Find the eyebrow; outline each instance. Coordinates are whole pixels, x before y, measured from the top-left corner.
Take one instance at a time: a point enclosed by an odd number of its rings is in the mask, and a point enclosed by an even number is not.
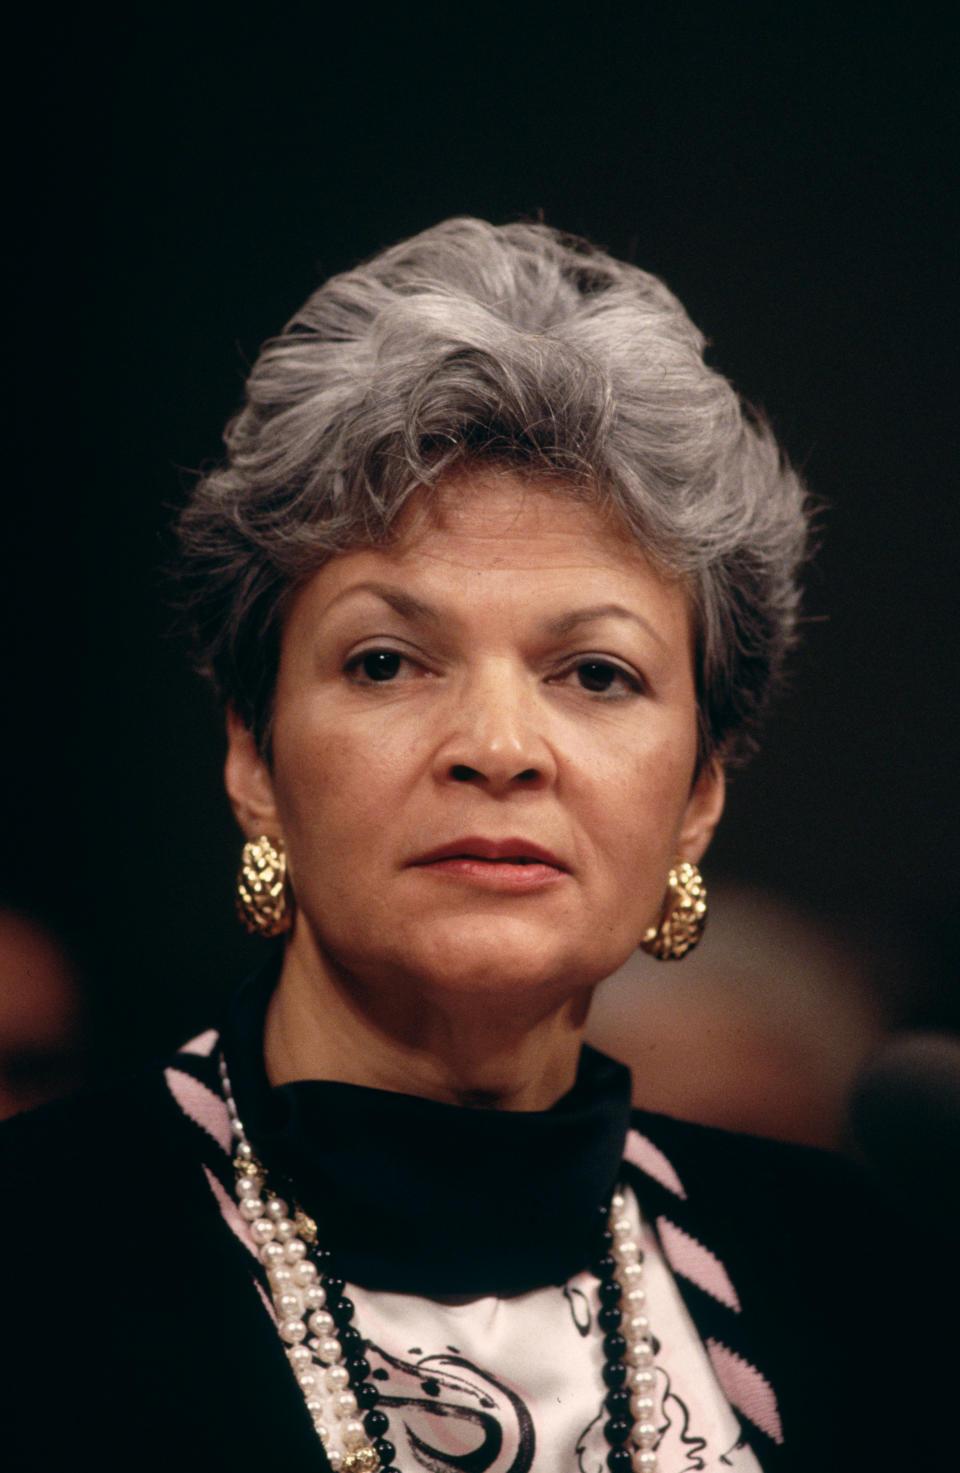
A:
[[[379,598],[402,617],[412,620],[418,620],[438,624],[442,622],[442,615],[436,608],[419,600],[398,586],[374,581],[366,581],[347,588],[332,601],[331,607],[349,597],[358,593],[370,593]]]
[[[552,637],[564,637],[582,625],[611,617],[630,621],[636,624],[660,645],[664,647],[664,641],[651,624],[641,614],[615,603],[605,603],[568,611],[546,622],[543,628]],[[358,592],[370,593],[379,598],[403,618],[423,621],[438,625],[444,622],[443,613],[435,607],[422,601],[396,585],[371,580],[353,585],[335,598],[334,604]]]
[[[607,618],[616,618],[628,620],[637,624],[659,644],[664,645],[663,639],[646,619],[636,612],[616,603],[605,603],[567,612],[548,622],[546,626],[547,632],[554,636],[561,637],[572,632],[582,624],[594,622]]]

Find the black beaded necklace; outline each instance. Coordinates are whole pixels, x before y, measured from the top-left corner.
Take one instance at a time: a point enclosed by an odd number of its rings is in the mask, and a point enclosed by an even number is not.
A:
[[[267,1272],[282,1338],[333,1473],[401,1473],[394,1463],[396,1452],[366,1354],[366,1343],[354,1323],[355,1308],[329,1248],[320,1244],[317,1223],[296,1205],[293,1184],[278,1175],[270,1186],[267,1171],[254,1153],[238,1115],[223,1055],[218,1067],[237,1151],[234,1162],[238,1204]],[[656,1428],[652,1423],[655,1345],[645,1313],[645,1293],[640,1285],[643,1257],[625,1213],[626,1201],[619,1187],[598,1211],[596,1249],[590,1267],[598,1280],[599,1324],[603,1337],[607,1456],[608,1473],[657,1473]]]

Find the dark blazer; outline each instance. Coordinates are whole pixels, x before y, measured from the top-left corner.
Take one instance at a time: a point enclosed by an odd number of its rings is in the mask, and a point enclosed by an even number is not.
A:
[[[0,1383],[0,1458],[12,1469],[263,1469],[265,1459],[285,1473],[316,1473],[325,1463],[277,1335],[252,1284],[249,1254],[225,1227],[202,1169],[205,1133],[179,1110],[157,1069],[117,1087],[21,1116],[0,1129],[0,1253],[5,1364]],[[736,1309],[681,1272],[677,1280],[703,1340],[720,1342],[759,1392],[762,1424],[764,1385],[773,1389],[783,1442],[745,1418],[744,1428],[767,1473],[946,1469],[956,1452],[951,1384],[955,1363],[956,1273],[943,1242],[914,1231],[893,1203],[883,1201],[838,1157],[637,1113],[634,1124],[671,1170],[633,1169],[632,1180],[645,1212],[721,1265],[735,1292]]]

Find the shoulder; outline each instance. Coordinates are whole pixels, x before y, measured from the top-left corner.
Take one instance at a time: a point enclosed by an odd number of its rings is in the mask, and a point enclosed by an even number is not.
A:
[[[127,1200],[155,1192],[157,1181],[196,1177],[210,1135],[183,1104],[210,1092],[202,1080],[202,1070],[212,1068],[212,1062],[177,1053],[148,1065],[124,1078],[25,1113],[0,1124],[0,1181],[4,1193],[23,1191],[35,1206],[49,1200],[73,1208],[94,1201],[105,1206],[120,1195]],[[53,1218],[47,1219],[49,1231],[56,1231]]]
[[[670,1163],[675,1183],[687,1197],[718,1206],[724,1203],[731,1212],[803,1211],[814,1206],[822,1212],[832,1203],[850,1212],[875,1200],[872,1186],[856,1164],[835,1152],[710,1127],[640,1110],[632,1112],[627,1157],[644,1170],[644,1155],[652,1162],[659,1156]]]
[[[690,1158],[709,1160],[720,1157],[730,1162],[748,1163],[752,1166],[762,1161],[772,1165],[795,1166],[803,1170],[805,1165],[832,1159],[834,1154],[821,1149],[750,1134],[740,1133],[677,1118],[663,1114],[635,1108],[630,1111],[631,1127],[655,1140],[669,1142],[675,1150]]]
[[[642,1203],[663,1234],[704,1245],[724,1265],[736,1288],[736,1300],[759,1322],[805,1324],[816,1305],[822,1313],[843,1304],[846,1323],[852,1329],[870,1302],[884,1251],[876,1230],[878,1221],[892,1222],[891,1209],[885,1210],[871,1184],[849,1160],[829,1152],[690,1124],[642,1112],[635,1114],[625,1156],[637,1170],[636,1184]]]
[[[955,1288],[937,1266],[942,1257],[911,1205],[883,1195],[854,1163],[835,1153],[704,1127],[645,1112],[634,1112],[626,1153],[641,1204],[657,1228],[663,1250],[703,1340],[721,1357],[714,1365],[729,1397],[748,1416],[758,1385],[772,1386],[792,1469],[821,1463],[827,1447],[827,1467],[886,1469],[900,1466],[900,1451],[886,1436],[890,1316],[895,1313],[903,1376],[931,1406],[950,1395],[947,1359],[928,1352],[938,1341],[938,1320]],[[912,1429],[907,1463],[937,1449],[936,1427],[922,1411]],[[842,1376],[843,1397],[824,1396],[824,1386]]]
[[[710,1247],[728,1267],[742,1300],[766,1315],[777,1304],[781,1312],[803,1314],[815,1303],[846,1302],[850,1325],[874,1302],[876,1289],[892,1237],[919,1259],[926,1253],[922,1225],[911,1221],[908,1204],[886,1198],[856,1164],[838,1153],[705,1127],[637,1111],[627,1145],[627,1159],[638,1168],[638,1188],[654,1219],[664,1217]]]
[[[16,1116],[0,1125],[0,1169],[9,1174],[36,1174],[83,1154],[92,1167],[106,1155],[131,1149],[149,1121],[154,1129],[158,1104],[162,1099],[162,1070],[152,1068],[126,1080],[91,1089]]]
[[[176,1467],[191,1448],[190,1466],[259,1466],[283,1441],[291,1470],[315,1465],[315,1436],[294,1381],[285,1382],[283,1347],[257,1290],[250,1248],[230,1231],[219,1202],[229,1197],[230,1158],[209,1128],[227,1111],[210,1086],[214,1061],[180,1053],[113,1085],[16,1118],[0,1128],[0,1255],[5,1323],[17,1326],[18,1353],[0,1380],[0,1416],[11,1467],[68,1467],[87,1452],[103,1470]],[[50,1380],[51,1355],[66,1354],[69,1375]],[[50,1384],[55,1384],[58,1416],[50,1417]]]

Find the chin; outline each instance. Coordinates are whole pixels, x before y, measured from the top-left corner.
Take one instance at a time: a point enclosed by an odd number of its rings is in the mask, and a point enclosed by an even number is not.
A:
[[[395,958],[396,969],[411,977],[421,989],[436,992],[518,996],[546,991],[562,998],[593,986],[617,968],[628,952],[599,956],[592,944],[559,935],[557,929],[533,925],[525,920],[472,920],[438,928],[432,935],[420,935],[415,944]]]

